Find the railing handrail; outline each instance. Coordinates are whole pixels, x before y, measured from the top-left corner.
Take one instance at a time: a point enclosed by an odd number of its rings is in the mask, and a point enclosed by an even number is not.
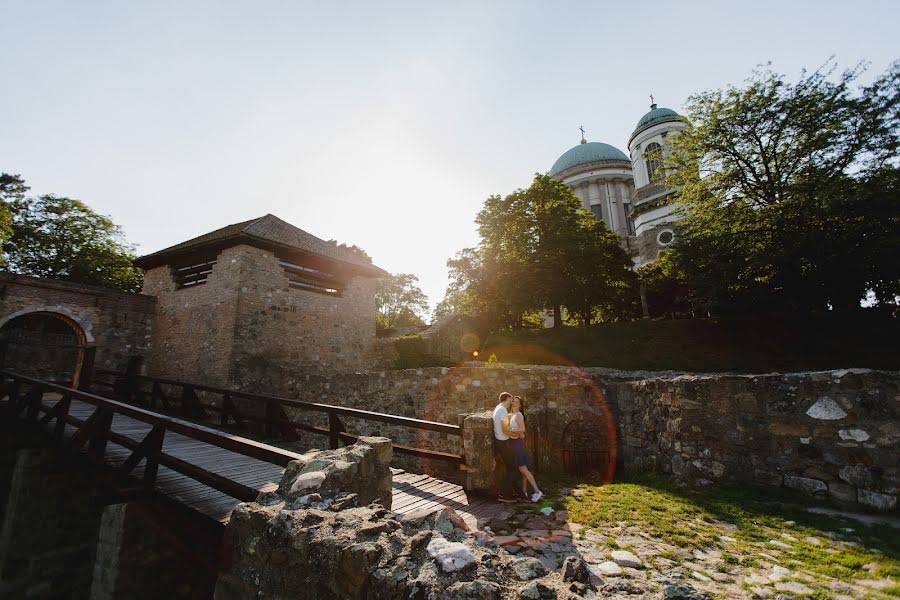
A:
[[[239,454],[284,467],[290,462],[302,458],[301,454],[282,449],[247,438],[221,432],[214,429],[172,417],[166,416],[121,402],[72,388],[19,374],[8,370],[2,370],[2,375],[63,394],[68,394],[71,398],[80,400],[98,407],[104,407],[116,413],[198,440]]]
[[[191,388],[192,390],[205,391],[240,398],[278,404],[304,410],[311,410],[366,420],[371,420],[418,429],[458,436],[462,436],[462,428],[458,425],[444,423],[347,407],[265,395],[235,390],[144,375],[135,375],[131,376],[111,370],[97,369],[96,373],[121,377],[134,377],[145,381]]]

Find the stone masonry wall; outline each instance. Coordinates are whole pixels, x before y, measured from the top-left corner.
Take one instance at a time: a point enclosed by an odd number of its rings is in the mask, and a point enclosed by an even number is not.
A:
[[[235,330],[235,343],[232,367],[232,380],[241,388],[266,387],[299,372],[353,372],[365,369],[375,337],[375,303],[374,298],[375,278],[353,277],[339,297],[291,287],[277,258],[270,252],[254,248],[243,247],[242,258],[244,265],[238,318]]]
[[[696,479],[752,481],[763,485],[784,486],[831,497],[840,502],[883,508],[895,507],[900,484],[900,375],[896,372],[853,370],[813,373],[753,375],[685,375],[555,367],[459,367],[300,377],[280,381],[283,387],[269,391],[283,396],[455,424],[460,423],[460,415],[492,409],[501,390],[524,397],[529,450],[539,472],[561,471],[573,443],[584,443],[584,434],[594,432],[620,469],[650,469]],[[367,421],[343,420],[347,430],[355,434],[388,436],[397,444],[462,454],[461,438]],[[459,481],[461,475],[446,464],[395,455],[399,466]],[[323,447],[327,438],[308,433],[297,447]],[[324,427],[321,414],[294,412],[296,418]]]
[[[146,295],[132,294],[87,285],[9,274],[0,272],[0,320],[4,323],[16,316],[36,312],[51,312],[60,314],[77,323],[86,334],[88,345],[96,346],[95,367],[121,370],[132,355],[149,355],[154,322],[155,299]]]
[[[474,367],[436,368],[322,376],[301,376],[283,380],[278,387],[268,388],[268,392],[287,397],[459,425],[463,415],[494,409],[500,392],[507,390],[525,398],[525,415],[531,435],[527,438],[532,458],[544,471],[559,468],[563,460],[560,443],[565,427],[574,421],[589,421],[595,423],[607,440],[610,409],[589,377],[577,369],[539,368],[498,369]],[[353,434],[388,436],[396,444],[458,454],[462,454],[462,441],[460,437],[370,421],[341,417],[346,429]],[[458,467],[445,462],[420,459],[395,452],[395,465],[417,472],[427,472],[449,481],[462,481]],[[293,419],[319,426],[328,426],[323,414],[290,410]],[[323,448],[328,442],[326,436],[302,433],[302,438],[296,448]]]
[[[148,372],[155,375],[190,381],[196,379],[198,373],[203,373],[204,382],[210,385],[228,386],[234,331],[237,316],[242,266],[240,247],[223,250],[205,284],[178,290],[170,266],[154,268],[145,273],[142,293],[157,297],[157,316],[154,334],[154,350],[149,361]]]
[[[169,267],[152,268],[145,276],[144,293],[158,296],[159,312],[155,334],[157,350],[150,361],[149,374],[233,388],[260,390],[273,388],[274,382],[301,373],[360,371],[365,367],[375,335],[374,279],[354,277],[340,298],[291,287],[273,252],[243,245],[222,250],[206,284],[178,290]]]
[[[596,583],[602,583],[578,556],[568,555],[560,573],[550,572],[543,562],[534,557],[516,557],[494,546],[486,546],[484,532],[470,534],[467,523],[451,509],[414,511],[403,516],[390,512],[390,440],[364,437],[356,444],[338,450],[309,454],[289,465],[276,492],[261,494],[256,502],[240,504],[234,511],[226,530],[225,549],[228,559],[216,584],[215,600],[339,599],[424,600],[484,600],[598,597]],[[372,491],[386,490],[381,501]],[[565,527],[564,522],[553,522],[553,527]],[[614,583],[608,591],[613,594],[618,588]],[[566,530],[558,540],[568,539]]]
[[[11,599],[26,598],[87,598],[90,590],[92,563],[101,508],[93,498],[96,493],[92,481],[81,472],[65,468],[47,449],[34,448],[17,451],[15,468],[12,474],[3,522],[0,528],[0,597]]]
[[[783,486],[811,494],[829,496],[840,503],[857,503],[880,509],[895,509],[900,488],[900,377],[898,373],[855,369],[830,372],[758,375],[689,375],[614,384],[620,415],[621,443],[625,467],[653,468],[679,476],[696,478],[746,480],[769,486]]]

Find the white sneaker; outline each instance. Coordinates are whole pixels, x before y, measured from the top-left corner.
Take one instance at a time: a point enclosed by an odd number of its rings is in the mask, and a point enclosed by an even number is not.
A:
[[[545,496],[542,492],[535,492],[531,497],[531,502],[536,503]]]

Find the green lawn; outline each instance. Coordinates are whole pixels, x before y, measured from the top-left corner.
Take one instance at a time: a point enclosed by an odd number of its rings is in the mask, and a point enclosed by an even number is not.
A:
[[[677,564],[691,560],[689,551],[716,552],[722,556],[715,570],[731,574],[736,586],[742,580],[741,576],[760,571],[760,563],[774,562],[765,557],[776,554],[778,564],[790,570],[795,578],[816,591],[813,597],[828,598],[832,593],[831,582],[838,580],[857,587],[857,592],[871,598],[900,597],[900,530],[885,526],[869,527],[855,521],[812,514],[804,510],[803,498],[774,490],[751,487],[694,487],[659,476],[644,476],[634,479],[600,486],[585,484],[559,485],[560,501],[569,512],[570,521],[583,525],[581,535],[593,530],[600,533],[634,527],[670,546],[671,550],[656,555]],[[881,588],[869,589],[862,580],[882,580]],[[605,541],[611,548],[618,547],[612,537]]]
[[[711,319],[640,321],[596,325],[590,328],[564,328],[560,330],[535,330],[492,334],[485,341],[480,358],[486,360],[494,353],[500,363],[527,364],[567,364],[585,367],[596,366],[632,370],[678,370],[700,372],[780,372],[858,367],[900,369],[900,346],[896,342],[900,334],[900,321],[865,313],[851,318],[839,318],[833,315],[802,319]]]

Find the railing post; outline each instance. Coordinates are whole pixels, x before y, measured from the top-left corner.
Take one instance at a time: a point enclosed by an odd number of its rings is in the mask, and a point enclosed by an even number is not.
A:
[[[220,414],[220,426],[227,427],[229,423],[229,411],[233,410],[233,406],[230,395],[225,392],[222,396],[222,411]]]
[[[165,428],[155,425],[148,435],[148,443],[146,455],[146,462],[144,470],[143,484],[146,490],[150,490],[154,487],[158,471],[159,461],[165,434]]]
[[[273,437],[274,433],[274,425],[275,413],[272,402],[266,401],[264,407],[264,415],[265,419],[264,432],[266,437],[269,438]]]
[[[98,407],[98,413],[96,421],[92,425],[93,431],[90,433],[88,449],[89,453],[101,458],[104,455],[114,414],[112,410],[106,408]]]
[[[71,403],[71,394],[67,393],[61,397],[57,406],[57,419],[54,428],[53,436],[56,441],[62,441],[64,435],[67,415],[68,416]]]
[[[8,395],[8,402],[7,406],[8,412],[8,418],[13,419],[17,417],[17,411],[18,397],[20,385],[18,379],[13,378],[7,389]]]
[[[27,420],[36,421],[40,413],[40,407],[43,397],[43,390],[41,386],[32,384],[32,388],[27,395],[27,407],[26,416]]]
[[[340,435],[343,431],[344,427],[337,414],[330,410],[328,414],[329,420],[329,440],[331,449],[338,449],[340,444]]]

